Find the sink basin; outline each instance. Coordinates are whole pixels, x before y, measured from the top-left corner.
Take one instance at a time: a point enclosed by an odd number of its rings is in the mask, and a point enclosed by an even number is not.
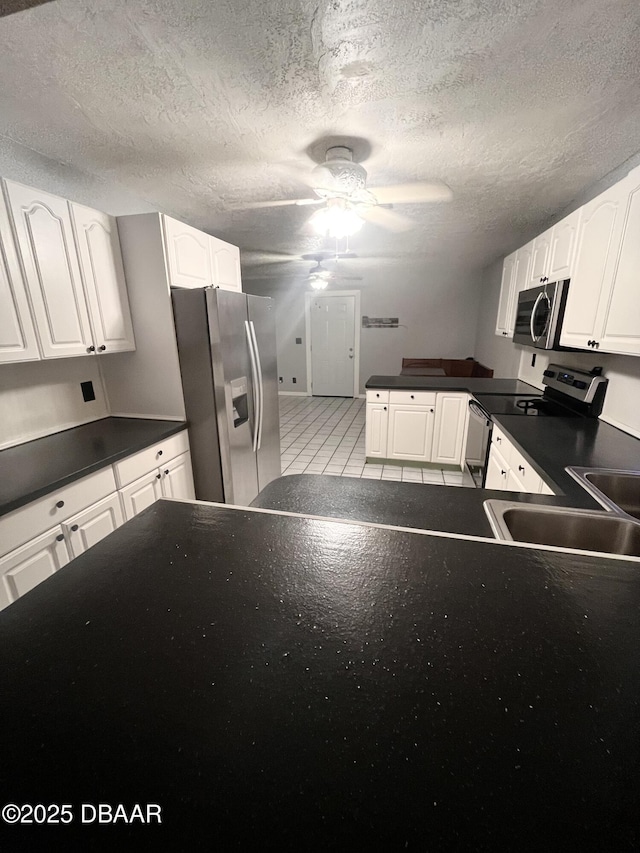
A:
[[[567,471],[603,506],[607,509],[615,512],[619,511],[640,520],[640,472],[614,469],[594,469],[574,467],[567,467]]]
[[[495,535],[499,539],[629,556],[640,557],[640,522],[612,513],[556,507],[525,505],[515,502],[487,500],[484,505]]]

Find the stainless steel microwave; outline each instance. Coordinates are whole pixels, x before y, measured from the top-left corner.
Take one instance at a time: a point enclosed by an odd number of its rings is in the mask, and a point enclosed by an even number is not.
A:
[[[552,282],[522,291],[518,295],[513,342],[536,348],[550,350],[561,350],[560,337],[569,284],[569,279]]]

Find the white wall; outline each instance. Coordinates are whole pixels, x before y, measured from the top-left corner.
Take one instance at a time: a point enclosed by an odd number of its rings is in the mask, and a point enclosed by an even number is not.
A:
[[[357,267],[355,261],[349,263],[349,274],[362,275],[363,281],[342,280],[326,290],[359,290],[361,294],[361,314],[371,317],[399,317],[400,328],[361,328],[360,377],[360,392],[364,393],[365,382],[372,375],[398,375],[403,357],[448,358],[464,358],[474,355],[480,296],[480,283],[476,276],[457,274],[452,270],[439,270],[424,264],[395,259],[385,265]],[[311,291],[304,277],[287,282],[269,280],[245,282],[244,289],[249,292],[273,297],[276,303],[276,316],[278,343],[278,372],[285,380],[279,390],[306,391],[306,344],[304,320],[304,294]],[[302,344],[295,345],[295,337],[302,337]],[[294,386],[290,381],[294,375],[298,380]]]
[[[98,356],[0,365],[0,447],[6,447],[107,416],[108,412],[98,366]],[[94,402],[84,402],[80,386],[83,381],[92,381],[96,398]]]
[[[0,446],[8,446],[106,416],[108,412],[99,373],[98,357],[85,357],[15,364],[0,365]],[[0,175],[97,208],[112,214],[121,214],[151,211],[151,207],[122,188],[42,156],[5,138],[0,147]],[[93,380],[97,400],[92,403],[83,403],[79,382]]]

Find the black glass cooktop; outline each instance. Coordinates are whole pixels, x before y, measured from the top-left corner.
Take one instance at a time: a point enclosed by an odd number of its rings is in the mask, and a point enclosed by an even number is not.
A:
[[[538,396],[517,396],[483,395],[480,402],[482,407],[491,415],[551,416],[562,417],[579,417],[578,413],[554,401],[543,398],[542,393]]]

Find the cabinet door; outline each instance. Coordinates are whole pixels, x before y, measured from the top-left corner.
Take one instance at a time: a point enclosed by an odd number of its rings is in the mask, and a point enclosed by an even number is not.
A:
[[[564,280],[572,276],[574,258],[581,213],[581,208],[553,226],[551,237],[547,275],[550,281]]]
[[[367,457],[376,457],[385,458],[387,450],[388,422],[389,414],[387,405],[375,403],[366,404],[365,452]]]
[[[213,284],[223,289],[234,290],[240,292],[242,288],[240,266],[240,255],[238,247],[232,245],[212,236],[209,239]]]
[[[210,239],[209,235],[194,228],[164,215],[164,227],[169,270],[170,284],[176,286],[192,288],[211,286],[213,281],[209,243]]]
[[[394,459],[404,459],[429,462],[431,458],[435,414],[434,407],[415,405],[400,405],[390,404],[389,409],[389,420],[387,450],[387,458]]]
[[[640,355],[640,179],[639,170],[634,170],[625,182],[627,190],[627,199],[620,247],[611,287],[607,298],[600,301],[602,317],[600,323],[601,331],[598,335],[599,350],[632,355]]]
[[[92,344],[87,304],[82,283],[70,215],[66,200],[7,180],[6,187],[29,293],[31,298],[37,330],[44,358],[52,358],[87,355]]]
[[[495,334],[510,338],[513,335],[515,302],[514,297],[515,278],[516,256],[515,252],[504,259],[499,303]]]
[[[507,479],[509,468],[500,454],[492,444],[488,459],[486,476],[484,488],[498,490],[507,490]]]
[[[532,257],[529,272],[529,276],[528,287],[532,287],[539,286],[544,278],[548,275],[548,267],[552,230],[551,228],[533,240]]]
[[[0,193],[0,362],[38,360],[40,356],[35,329],[32,319],[25,286],[17,256],[11,231],[9,218],[2,195]]]
[[[124,518],[118,493],[113,493],[70,519],[61,526],[69,545],[72,556],[77,557],[124,523]]]
[[[115,218],[101,212],[74,203],[70,203],[78,250],[90,313],[94,344],[98,353],[104,352],[108,353],[135,350],[135,345],[120,246]]]
[[[70,561],[70,556],[61,527],[56,526],[0,559],[0,608],[6,607]]]
[[[522,290],[527,289],[530,285],[530,270],[532,262],[533,250],[533,241],[517,251],[516,256],[514,274],[513,301],[512,307],[511,334],[513,334],[514,319],[518,295]]]
[[[189,500],[195,500],[195,494],[190,453],[187,452],[172,460],[161,468],[162,474],[162,493],[164,497]]]
[[[125,487],[120,491],[126,520],[130,520],[157,500],[162,497],[161,474],[159,468],[134,481]]]
[[[601,300],[609,291],[621,236],[625,199],[619,183],[583,207],[578,234],[573,274],[569,288],[561,336],[561,344],[578,348],[591,349],[588,342],[599,338],[600,329],[598,319],[602,315]]]
[[[468,395],[464,394],[444,393],[438,393],[436,401],[435,426],[431,462],[454,465],[460,465],[463,450],[464,430],[468,407]]]
[[[527,492],[529,491],[525,486],[518,478],[516,474],[510,467],[507,471],[506,486],[507,491],[520,492]]]

